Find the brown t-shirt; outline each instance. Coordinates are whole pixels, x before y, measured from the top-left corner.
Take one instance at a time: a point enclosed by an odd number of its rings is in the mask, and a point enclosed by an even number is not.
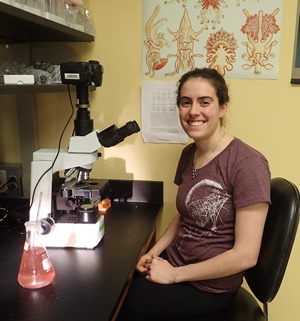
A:
[[[266,158],[260,153],[240,140],[235,138],[223,151],[203,167],[197,170],[197,175],[193,180],[191,171],[193,158],[196,148],[194,143],[185,147],[180,158],[174,182],[179,185],[176,203],[180,216],[180,227],[174,240],[167,249],[169,259],[172,266],[180,266],[203,261],[222,253],[232,248],[234,243],[235,215],[236,209],[263,201],[270,202],[270,171]],[[241,286],[244,272],[230,276],[216,279],[192,282],[193,286],[208,292],[218,293],[235,291]]]

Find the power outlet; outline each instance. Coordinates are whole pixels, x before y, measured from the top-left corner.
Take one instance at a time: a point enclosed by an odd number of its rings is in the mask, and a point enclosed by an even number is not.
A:
[[[5,193],[7,190],[7,185],[5,185],[7,181],[7,179],[6,170],[0,170],[0,194],[3,193]]]
[[[22,169],[20,164],[0,164],[0,187],[4,186],[2,187],[0,191],[0,198],[18,198],[23,196],[22,179]]]

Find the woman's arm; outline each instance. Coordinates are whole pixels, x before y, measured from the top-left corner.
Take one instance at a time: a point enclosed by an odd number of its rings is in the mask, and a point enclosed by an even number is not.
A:
[[[175,283],[187,281],[195,281],[225,277],[245,270],[255,265],[257,261],[259,253],[264,226],[269,206],[267,202],[262,202],[238,209],[236,213],[235,238],[235,242],[233,248],[208,260],[201,262],[180,267],[173,267],[165,260],[153,259],[148,272],[147,279],[154,282],[161,283]]]
[[[168,246],[173,240],[176,234],[179,227],[179,224],[180,216],[178,213],[173,219],[166,230],[160,238],[152,248],[144,255],[139,259],[136,269],[140,272],[143,272],[141,273],[147,272],[153,258],[158,258],[158,257]]]
[[[169,225],[166,230],[156,243],[149,252],[154,255],[159,256],[169,245],[173,240],[178,230],[179,226],[180,215],[177,213]]]

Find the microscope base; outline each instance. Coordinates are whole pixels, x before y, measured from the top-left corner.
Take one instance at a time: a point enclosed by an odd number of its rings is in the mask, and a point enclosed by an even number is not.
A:
[[[46,247],[51,247],[62,248],[66,247],[81,248],[92,249],[98,245],[104,235],[104,217],[105,216],[101,215],[96,223],[56,223],[53,227],[52,231],[46,235],[42,235],[42,238]]]

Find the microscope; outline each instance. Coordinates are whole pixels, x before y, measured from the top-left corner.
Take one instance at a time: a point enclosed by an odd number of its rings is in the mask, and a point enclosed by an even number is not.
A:
[[[93,164],[99,157],[98,149],[102,146],[111,147],[123,141],[128,136],[141,130],[135,121],[130,121],[119,129],[115,124],[102,131],[93,129],[93,121],[90,116],[89,107],[89,86],[93,84],[97,87],[102,86],[103,68],[99,62],[90,60],[89,62],[72,62],[62,63],[60,67],[62,83],[76,86],[76,103],[77,111],[74,123],[74,134],[70,139],[68,149],[40,149],[34,152],[31,167],[30,196],[31,197],[29,219],[41,222],[41,236],[46,247],[71,247],[92,249],[98,244],[104,235],[104,216],[98,212],[98,205],[104,195],[108,184],[106,180],[90,180],[89,175]],[[64,176],[60,177],[60,171],[64,171]]]

